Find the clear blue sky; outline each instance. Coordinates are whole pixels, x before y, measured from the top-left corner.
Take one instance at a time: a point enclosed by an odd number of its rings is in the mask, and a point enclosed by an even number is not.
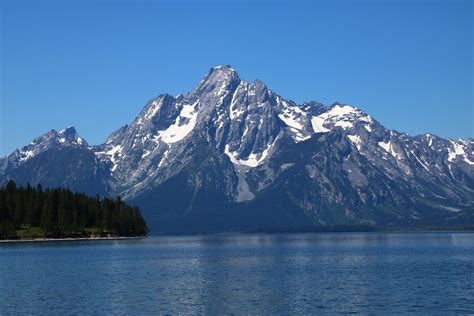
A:
[[[49,130],[73,125],[90,144],[102,143],[111,132],[135,118],[147,101],[161,93],[187,93],[216,64],[230,64],[247,80],[260,79],[277,93],[296,102],[315,100],[328,104],[338,101],[358,106],[389,127],[412,134],[430,132],[445,137],[474,137],[473,68],[473,1],[452,0],[326,1],[113,1],[109,0],[93,1],[0,0],[1,53],[0,156],[28,143],[35,137]]]

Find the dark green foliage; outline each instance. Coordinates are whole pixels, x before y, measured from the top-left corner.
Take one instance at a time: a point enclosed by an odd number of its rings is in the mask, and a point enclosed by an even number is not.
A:
[[[45,190],[39,185],[35,188],[28,185],[24,187],[17,187],[13,181],[9,181],[4,187],[0,187],[0,239],[24,237],[88,237],[92,235],[101,236],[142,236],[147,234],[148,228],[137,207],[132,207],[124,203],[119,197],[115,199],[90,197],[82,193],[75,193],[66,188],[49,189]]]

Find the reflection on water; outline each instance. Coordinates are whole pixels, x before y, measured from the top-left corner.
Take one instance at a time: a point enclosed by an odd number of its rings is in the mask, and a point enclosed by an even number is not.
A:
[[[103,313],[135,314],[158,313],[207,313],[211,314],[232,313],[244,314],[279,313],[384,312],[388,311],[409,312],[468,312],[474,310],[474,289],[470,280],[474,280],[474,234],[466,233],[327,233],[313,234],[246,235],[157,237],[140,240],[121,241],[71,242],[0,245],[0,313]]]

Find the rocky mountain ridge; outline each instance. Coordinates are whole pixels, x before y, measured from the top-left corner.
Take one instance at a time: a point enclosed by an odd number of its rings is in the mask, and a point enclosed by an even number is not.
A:
[[[105,144],[90,146],[71,127],[59,132],[51,131],[36,139],[32,143],[0,160],[0,179],[12,178],[19,182],[45,182],[106,195],[120,195],[126,200],[141,206],[151,228],[167,232],[221,231],[271,227],[354,224],[411,226],[474,223],[474,140],[447,140],[430,134],[413,136],[387,129],[369,115],[352,106],[338,103],[327,106],[317,102],[297,104],[274,93],[261,81],[245,82],[230,65],[213,67],[190,94],[174,96],[163,94],[148,102],[137,117],[128,125],[122,127],[108,137]],[[53,171],[48,162],[61,158]],[[59,170],[61,174],[50,176]]]

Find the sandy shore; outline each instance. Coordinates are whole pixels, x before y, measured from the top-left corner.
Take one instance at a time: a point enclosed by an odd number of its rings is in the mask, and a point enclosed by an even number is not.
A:
[[[0,240],[0,244],[3,243],[18,243],[39,242],[47,242],[70,241],[88,241],[111,240],[122,240],[137,239],[146,238],[146,236],[142,236],[140,237],[95,237],[73,238],[44,238],[22,239],[14,239]]]

